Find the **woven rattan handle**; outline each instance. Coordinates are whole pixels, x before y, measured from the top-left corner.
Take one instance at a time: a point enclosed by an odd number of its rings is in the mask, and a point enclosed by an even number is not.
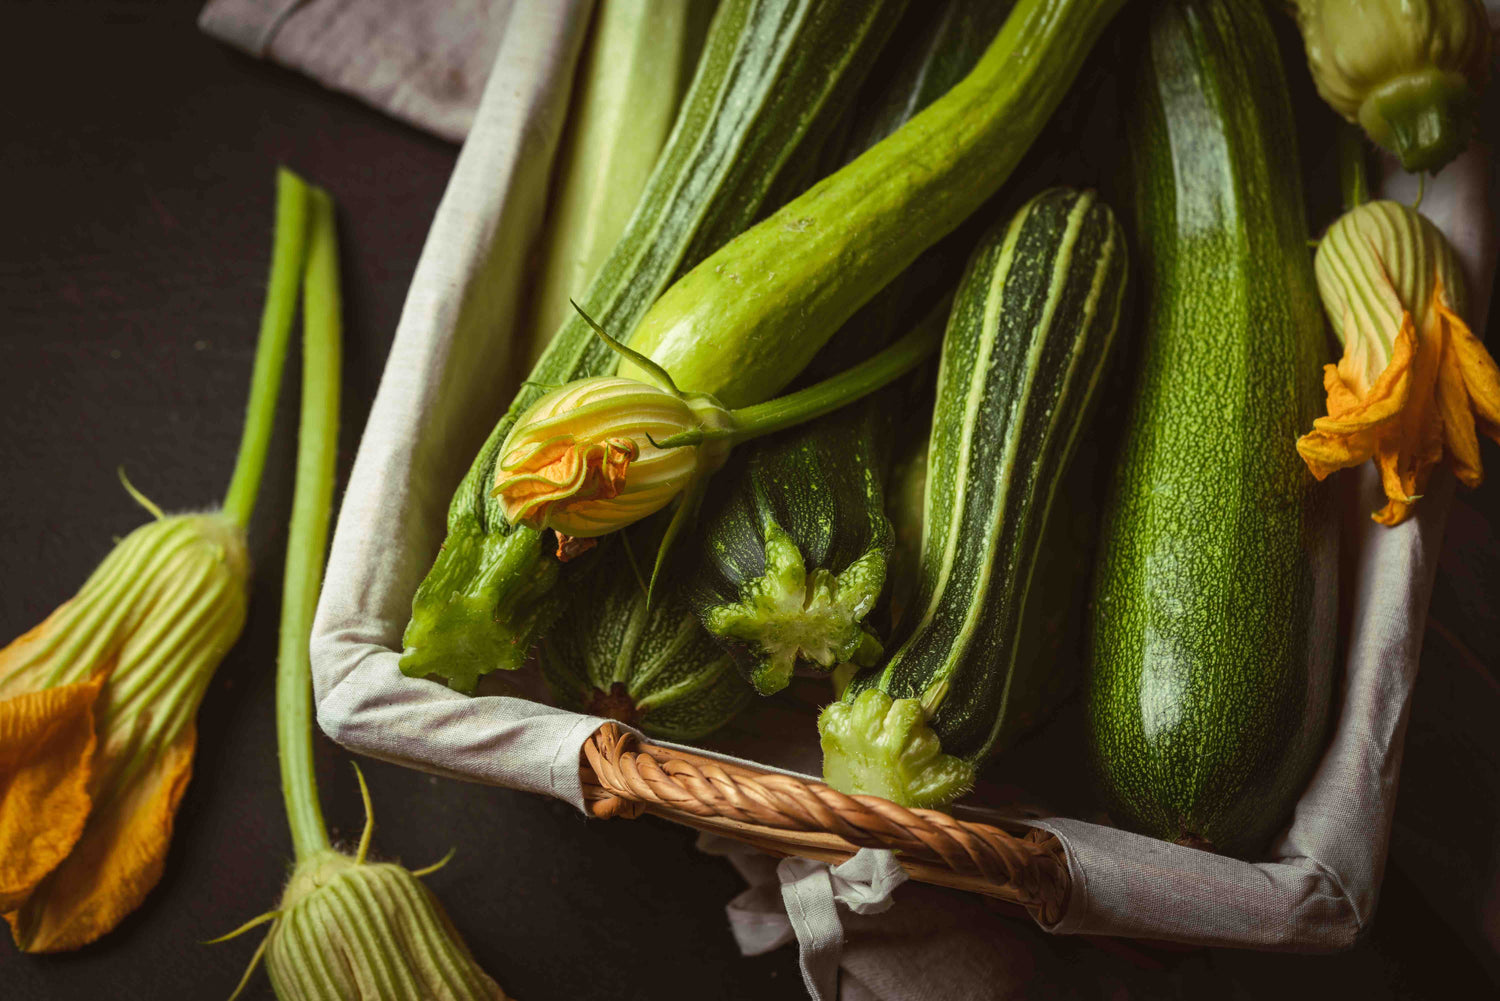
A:
[[[687,752],[657,747],[608,722],[584,744],[581,774],[585,800],[595,817],[634,817],[646,811],[695,827],[717,831],[773,853],[837,861],[862,847],[891,848],[914,879],[973,890],[1022,906],[1047,925],[1059,920],[1066,905],[1070,881],[1061,845],[1051,833],[1019,827],[1015,834],[987,824],[958,820],[940,811],[905,808],[876,796],[848,796],[818,782],[728,764]]]

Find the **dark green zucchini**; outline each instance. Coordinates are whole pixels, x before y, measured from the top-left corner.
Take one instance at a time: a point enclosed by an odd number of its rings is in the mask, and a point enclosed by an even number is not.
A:
[[[1336,512],[1292,446],[1322,411],[1319,377],[1326,347],[1306,229],[1292,112],[1275,40],[1262,4],[1222,0],[1173,0],[1154,6],[1129,120],[1145,302],[1140,364],[1114,489],[1107,507],[1096,587],[1089,708],[1094,758],[1114,820],[1153,836],[1243,856],[1256,853],[1285,821],[1321,751],[1329,715],[1336,619]]]
[[[1123,233],[1112,212],[1091,193],[1052,188],[1031,199],[1005,226],[989,233],[974,254],[954,304],[942,353],[928,458],[920,582],[909,634],[883,667],[861,672],[820,718],[825,780],[840,791],[880,795],[904,805],[928,806],[949,802],[972,784],[977,764],[990,750],[1010,720],[1009,693],[1028,673],[1049,670],[1046,663],[1023,662],[1016,656],[1027,610],[1028,591],[1053,502],[1105,366],[1119,323],[1127,272]]]
[[[552,630],[540,645],[540,663],[558,706],[618,720],[659,738],[677,741],[696,740],[723,725],[753,698],[753,693],[736,671],[727,653],[704,631],[675,583],[654,595],[648,608],[646,589],[637,576],[629,573],[594,576],[595,587],[580,592],[564,613],[572,627]],[[623,545],[619,535],[604,544],[613,548]]]
[[[743,674],[763,696],[785,688],[799,664],[828,671],[845,662],[873,665],[881,655],[881,643],[863,624],[883,590],[892,530],[884,512],[884,454],[891,432],[888,415],[871,406],[855,405],[747,451],[736,469],[724,471],[704,510],[689,601],[709,632],[720,639]]]
[[[774,180],[799,150],[811,127],[833,109],[847,106],[905,7],[907,0],[723,0],[714,18],[698,68],[666,144],[625,232],[578,303],[609,330],[626,336],[672,281],[751,223],[760,213]],[[499,451],[516,420],[549,386],[614,371],[617,361],[581,317],[571,312],[475,459],[450,501],[445,542],[413,599],[412,618],[405,631],[401,669],[409,675],[442,677],[454,688],[469,692],[488,671],[519,668],[564,601],[552,591],[564,569],[537,529],[509,526],[491,490]],[[576,587],[595,561],[583,558],[566,568]]]
[[[830,671],[843,663],[872,666],[883,650],[879,639],[866,623],[885,586],[892,531],[885,510],[885,475],[894,434],[892,410],[904,399],[899,386],[782,435],[750,444],[717,476],[704,512],[689,597],[707,629],[725,644],[741,670],[762,695],[784,689],[796,669]],[[971,70],[1005,20],[1011,4],[984,0],[948,0],[934,8],[915,9],[898,30],[893,53],[857,103],[859,112],[833,168],[848,162],[948,91]],[[944,248],[935,248],[885,288],[832,338],[807,369],[809,375],[835,372],[888,342],[927,274],[943,264]],[[942,322],[946,309],[925,322]]]

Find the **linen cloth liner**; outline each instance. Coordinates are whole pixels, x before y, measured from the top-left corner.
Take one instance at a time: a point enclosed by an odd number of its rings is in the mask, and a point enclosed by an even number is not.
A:
[[[353,750],[445,775],[545,793],[583,807],[577,767],[580,746],[601,722],[512,696],[461,697],[439,684],[403,677],[395,664],[412,594],[440,544],[448,497],[521,373],[505,373],[518,290],[536,232],[590,0],[505,0],[492,4],[431,0],[212,0],[199,23],[249,52],[286,63],[441,135],[457,138],[472,128],[424,247],[338,520],[312,646],[319,721],[331,737]],[[1358,566],[1338,729],[1270,864],[1250,864],[1063,817],[1037,822],[1063,840],[1074,885],[1070,905],[1053,932],[1145,936],[1197,943],[1302,950],[1337,949],[1352,943],[1372,914],[1384,863],[1402,739],[1452,480],[1440,476],[1413,521],[1390,531],[1367,521],[1379,490],[1367,466],[1344,523]],[[842,955],[846,998],[911,997],[893,966],[891,929],[915,930],[953,897],[915,885],[902,895],[912,905],[878,918],[903,875],[889,852],[864,850],[841,866],[767,858],[706,838],[705,850],[727,853],[752,885],[728,910],[743,950],[761,952],[800,937],[806,986],[818,998],[831,998],[844,936],[836,905],[845,904],[855,935]],[[1445,230],[1460,252],[1474,303],[1475,330],[1482,330],[1495,248],[1482,171],[1454,166],[1429,184],[1422,210]],[[969,983],[1003,989],[994,964],[976,963]],[[1385,192],[1411,202],[1414,181],[1390,181]],[[492,53],[494,67],[477,108],[472,102]]]

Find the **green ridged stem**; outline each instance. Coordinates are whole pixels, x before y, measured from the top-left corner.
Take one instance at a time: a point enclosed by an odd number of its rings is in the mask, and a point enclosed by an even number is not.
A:
[[[275,233],[268,289],[262,317],[241,444],[222,510],[243,529],[248,527],[264,470],[297,302],[297,290],[301,280],[307,240],[308,190],[304,182],[288,169],[278,170]]]
[[[276,691],[277,737],[283,795],[297,859],[303,860],[330,847],[318,799],[314,760],[309,642],[323,573],[336,472],[342,338],[336,224],[332,200],[320,189],[309,192],[311,215],[303,288],[304,320],[303,380],[295,485],[288,534],[279,642]]]

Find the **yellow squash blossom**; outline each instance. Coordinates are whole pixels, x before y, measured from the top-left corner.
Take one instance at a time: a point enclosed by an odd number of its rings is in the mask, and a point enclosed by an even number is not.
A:
[[[21,949],[42,952],[72,949],[98,938],[138,905],[160,877],[177,806],[191,774],[195,712],[215,668],[239,636],[246,617],[249,569],[243,529],[222,515],[163,516],[123,538],[74,597],[0,652],[0,906]]]
[[[1339,364],[1324,367],[1329,416],[1314,421],[1314,430],[1297,441],[1298,450],[1317,479],[1373,459],[1380,471],[1388,503],[1372,517],[1383,525],[1403,522],[1426,487],[1431,471],[1444,457],[1460,481],[1473,488],[1482,480],[1477,432],[1500,441],[1500,369],[1463,321],[1464,287],[1453,249],[1433,224],[1411,208],[1390,200],[1361,204],[1337,220],[1319,244],[1315,265],[1321,298],[1345,349]]]
[[[551,528],[566,538],[592,539],[632,523],[667,506],[691,481],[718,468],[728,451],[723,439],[666,449],[656,444],[682,432],[729,427],[727,413],[708,397],[681,394],[631,379],[600,377],[577,380],[546,394],[521,415],[501,449],[492,492],[499,500],[508,521],[538,529]]]

